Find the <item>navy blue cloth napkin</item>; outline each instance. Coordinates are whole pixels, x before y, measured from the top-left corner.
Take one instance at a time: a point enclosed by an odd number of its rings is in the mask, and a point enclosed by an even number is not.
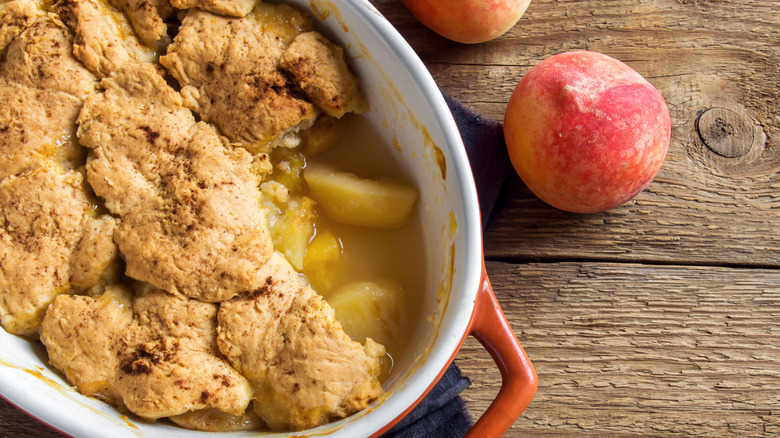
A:
[[[503,189],[508,178],[513,175],[511,163],[506,147],[502,124],[494,120],[483,117],[457,100],[445,94],[444,96],[451,110],[461,135],[471,166],[479,199],[483,233],[488,229],[503,203]]]
[[[457,365],[453,362],[439,381],[423,401],[389,431],[383,435],[383,438],[417,438],[421,437],[432,438],[453,438],[462,437],[472,427],[472,420],[464,400],[459,396],[460,392],[470,385],[470,381],[461,372]]]
[[[488,228],[495,214],[502,188],[511,167],[504,140],[502,125],[496,121],[484,118],[452,97],[445,95],[446,100],[452,112],[461,134],[475,179],[480,204],[483,232]],[[465,402],[459,394],[470,385],[470,381],[453,362],[425,399],[404,418],[382,437],[385,438],[456,438],[464,436],[473,424]]]

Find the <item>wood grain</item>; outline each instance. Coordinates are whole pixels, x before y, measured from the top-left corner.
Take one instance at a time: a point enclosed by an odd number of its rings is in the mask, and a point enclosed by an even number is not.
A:
[[[584,216],[563,213],[543,204],[520,184],[512,185],[507,204],[486,239],[486,255],[492,259],[585,259],[663,263],[772,266],[780,263],[780,177],[780,92],[780,19],[776,1],[566,1],[534,0],[517,26],[502,38],[481,45],[462,45],[445,40],[419,25],[399,1],[377,1],[373,2],[403,34],[426,63],[443,91],[464,101],[487,117],[502,120],[508,99],[521,76],[542,59],[565,50],[586,49],[603,52],[631,65],[659,89],[669,104],[673,128],[672,142],[666,162],[651,186],[630,203],[608,213]],[[757,132],[752,149],[738,158],[726,158],[705,147],[696,130],[695,121],[703,111],[715,107],[728,109],[744,117],[745,124]]]
[[[539,389],[535,399],[507,436],[543,433],[569,434],[594,433],[655,435],[742,436],[778,436],[780,428],[780,272],[772,269],[742,269],[710,267],[652,266],[622,263],[533,263],[517,265],[493,261],[487,265],[494,289],[511,325],[535,365],[539,378]],[[468,341],[455,360],[474,383],[466,393],[472,413],[479,416],[500,388],[500,376],[489,356],[476,341]]]
[[[0,399],[0,436],[10,438],[22,437],[47,438],[61,438],[65,436],[57,432],[38,422],[17,409],[1,398]]]
[[[486,116],[501,121],[515,84],[531,67],[546,57],[566,50],[585,49],[602,52],[628,63],[658,88],[669,104],[673,126],[672,141],[666,162],[653,183],[632,202],[611,211],[589,216],[557,211],[535,198],[516,176],[506,183],[502,208],[485,239],[485,252],[493,285],[504,310],[539,373],[540,392],[507,436],[780,436],[780,270],[780,76],[780,10],[774,1],[660,0],[648,1],[534,0],[516,27],[499,39],[481,45],[463,45],[444,40],[415,21],[400,1],[376,0],[372,2],[396,26],[422,58],[443,91],[463,101]],[[498,392],[500,376],[488,354],[473,340],[468,340],[456,360],[475,381],[466,393],[473,414],[478,417]],[[708,147],[699,135],[698,118],[710,109],[729,114],[727,121],[742,130],[723,143]]]
[[[516,27],[499,39],[479,45],[463,45],[444,40],[417,22],[399,0],[372,1],[418,52],[442,90],[489,117],[500,121],[517,80],[542,59],[565,50],[588,49],[606,53],[629,64],[658,88],[669,103],[673,125],[672,142],[667,160],[654,182],[631,203],[603,214],[579,215],[557,211],[535,198],[516,177],[506,183],[502,209],[484,242],[489,274],[502,308],[538,370],[540,386],[535,400],[506,436],[780,436],[780,142],[780,6],[776,0],[534,0]],[[471,412],[479,417],[498,391],[501,376],[487,353],[472,338],[455,359],[474,382],[465,393]],[[751,144],[721,144],[713,150],[700,137],[697,122],[703,113],[714,108],[726,110]],[[0,436],[60,437],[0,399]]]

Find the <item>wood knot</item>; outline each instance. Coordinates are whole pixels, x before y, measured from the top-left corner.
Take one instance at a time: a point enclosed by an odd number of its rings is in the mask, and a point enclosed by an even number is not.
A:
[[[729,158],[734,158],[746,155],[753,145],[754,137],[754,132],[752,124],[738,113],[725,108],[712,108],[701,113],[696,124],[698,134],[706,146],[718,155]]]

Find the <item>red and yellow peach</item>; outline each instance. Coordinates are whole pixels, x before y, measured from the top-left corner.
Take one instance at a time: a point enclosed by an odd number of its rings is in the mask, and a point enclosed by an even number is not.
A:
[[[669,109],[660,92],[638,73],[625,64],[604,54],[588,51],[570,51],[547,58],[532,68],[520,81],[509,100],[504,121],[504,133],[512,164],[528,188],[542,200],[559,209],[580,213],[594,213],[614,208],[633,198],[649,184],[661,167],[669,147],[671,130]]]
[[[496,38],[503,34],[513,27],[525,12],[531,0],[404,0],[405,4],[415,17],[422,23],[438,34],[453,41],[471,44],[485,42]]]

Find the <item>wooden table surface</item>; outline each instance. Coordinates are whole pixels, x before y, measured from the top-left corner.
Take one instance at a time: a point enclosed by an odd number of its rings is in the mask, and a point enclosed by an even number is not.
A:
[[[513,87],[529,68],[548,56],[571,49],[596,50],[626,62],[656,86],[668,102],[672,118],[672,140],[666,162],[652,184],[628,204],[603,214],[574,215],[545,206],[514,177],[506,187],[506,203],[484,239],[487,267],[497,297],[538,372],[539,388],[535,399],[506,436],[568,435],[655,436],[780,436],[780,108],[780,2],[772,0],[534,0],[516,27],[499,39],[478,45],[463,45],[444,40],[417,22],[399,0],[372,0],[376,7],[395,25],[421,57],[442,89],[486,116],[501,121]],[[479,416],[498,392],[501,377],[491,359],[478,343],[470,338],[455,360],[474,382],[464,394],[473,415]],[[0,400],[0,436],[59,437]]]
[[[585,49],[601,52],[626,62],[656,86],[668,102],[672,120],[672,141],[666,161],[651,186],[626,205],[602,214],[584,215],[559,212],[536,199],[517,178],[508,187],[508,201],[485,237],[487,269],[500,304],[538,372],[539,386],[535,399],[506,436],[567,435],[575,436],[610,435],[780,436],[780,174],[780,3],[775,0],[741,1],[691,0],[533,0],[520,22],[504,37],[480,45],[450,43],[417,23],[399,0],[378,1],[373,2],[407,39],[426,64],[441,88],[491,119],[501,120],[516,83],[531,67],[547,57],[566,50]],[[477,417],[497,394],[501,378],[491,359],[478,343],[470,339],[455,360],[474,382],[465,393],[472,413]],[[704,144],[700,132],[713,144]]]

